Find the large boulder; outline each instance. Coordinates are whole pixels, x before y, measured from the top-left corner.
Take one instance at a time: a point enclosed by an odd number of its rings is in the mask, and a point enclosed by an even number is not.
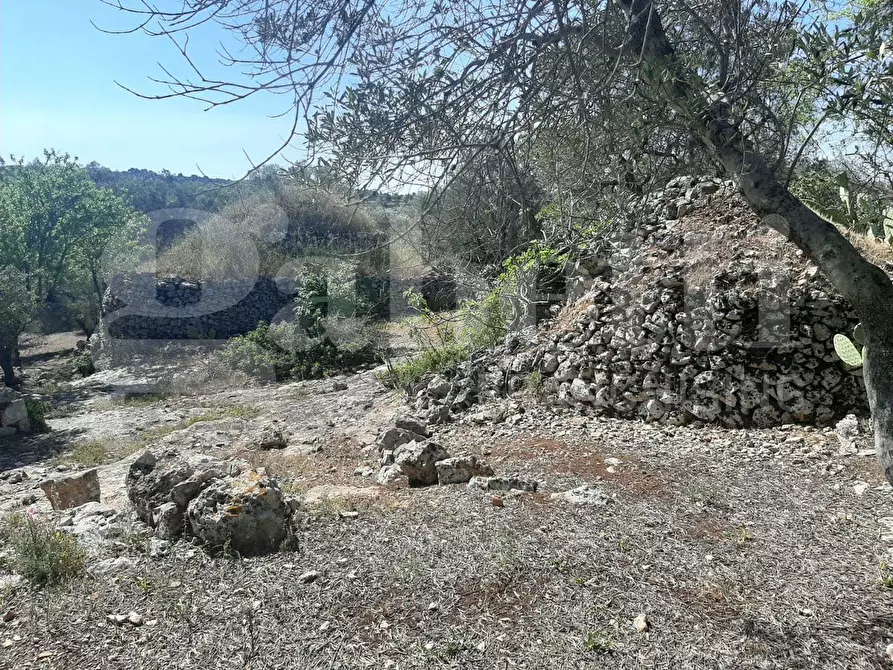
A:
[[[192,533],[210,547],[228,547],[244,555],[258,555],[277,551],[288,535],[291,510],[275,480],[267,476],[263,471],[251,470],[239,476],[215,481],[188,504],[187,517]]]
[[[395,465],[408,477],[410,486],[421,486],[434,484],[439,480],[436,467],[437,462],[449,458],[449,453],[440,445],[433,441],[423,442],[414,441],[398,448],[394,453]]]
[[[130,467],[126,479],[127,494],[136,512],[137,517],[154,528],[158,528],[159,535],[170,539],[181,532],[183,525],[183,516],[189,503],[212,482],[218,479],[238,473],[242,469],[238,463],[225,462],[206,456],[183,457],[174,450],[169,449],[159,452],[147,450],[140,454]]]
[[[97,470],[95,468],[80,473],[68,474],[50,479],[41,482],[40,487],[44,492],[55,510],[61,510],[79,507],[91,502],[99,502],[101,493]]]
[[[20,432],[30,432],[31,428],[30,421],[25,400],[21,398],[11,399],[0,404],[0,427],[13,428]],[[6,398],[12,397],[10,396],[3,396]]]

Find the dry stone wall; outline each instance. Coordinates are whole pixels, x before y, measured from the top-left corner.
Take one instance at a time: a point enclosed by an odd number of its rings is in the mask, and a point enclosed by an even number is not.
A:
[[[506,345],[459,367],[445,386],[441,378],[415,390],[417,408],[443,420],[481,396],[510,393],[530,385],[532,372],[548,402],[608,415],[679,424],[695,422],[764,427],[793,422],[827,424],[852,412],[864,412],[868,405],[859,371],[848,371],[833,351],[832,336],[838,332],[851,334],[858,320],[849,306],[787,240],[766,228],[745,205],[729,181],[682,178],[672,181],[665,190],[642,201],[637,224],[614,244],[618,252],[608,259],[592,259],[576,266],[568,302],[555,322],[537,332],[509,335]]]
[[[262,277],[255,280],[204,281],[200,283],[179,277],[168,277],[160,280],[153,274],[140,274],[132,276],[115,278],[104,296],[102,321],[100,328],[103,338],[141,340],[193,339],[201,338],[222,339],[250,332],[262,321],[270,322],[291,299],[291,293],[282,290],[272,278]]]

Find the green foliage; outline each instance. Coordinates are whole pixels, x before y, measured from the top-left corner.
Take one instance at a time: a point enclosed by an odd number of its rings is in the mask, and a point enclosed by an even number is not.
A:
[[[267,376],[273,374],[276,379],[296,378],[301,379],[319,378],[344,369],[373,362],[377,355],[372,338],[362,332],[356,333],[353,340],[345,338],[336,343],[329,335],[328,320],[321,319],[313,326],[318,335],[310,336],[302,326],[294,322],[288,322],[271,325],[262,323],[254,330],[245,335],[231,339],[218,354],[218,361],[226,367],[253,375]]]
[[[862,354],[853,342],[845,335],[839,333],[834,335],[833,342],[835,351],[840,359],[849,367],[861,367],[863,363]]]
[[[466,347],[454,343],[435,348],[428,348],[422,351],[420,355],[392,366],[389,370],[379,376],[382,383],[395,388],[406,389],[427,374],[441,372],[451,369],[468,359],[469,352]]]
[[[2,533],[13,550],[13,569],[34,583],[40,585],[56,585],[78,575],[84,569],[85,553],[75,537],[56,530],[50,522],[42,521],[30,513],[14,514],[7,519]]]
[[[25,398],[25,402],[32,431],[39,433],[45,433],[51,431],[46,419],[52,407],[47,403],[33,398]]]
[[[562,276],[567,255],[541,243],[533,243],[522,253],[505,260],[502,271],[490,292],[479,300],[467,300],[461,305],[457,315],[444,316],[431,310],[420,293],[412,290],[406,292],[407,303],[418,313],[416,319],[404,323],[410,330],[410,336],[422,352],[417,357],[394,365],[380,377],[384,384],[405,389],[427,374],[447,371],[467,359],[476,351],[492,348],[502,343],[511,325],[514,307],[520,305],[524,310],[529,307],[529,301],[534,299],[538,284],[550,281],[554,275]]]
[[[868,235],[891,243],[893,232],[893,209],[887,205],[890,195],[870,185],[856,186],[846,170],[833,171],[826,163],[819,162],[803,171],[792,184],[791,189],[802,201],[825,218],[837,224],[860,234]]]
[[[77,353],[69,360],[68,365],[70,372],[73,376],[86,377],[94,374],[96,370],[92,356],[88,353]]]
[[[598,630],[590,630],[587,634],[583,642],[585,648],[590,651],[597,653],[608,653],[613,651],[615,644],[612,636],[608,633]]]
[[[143,229],[148,222],[109,190],[97,187],[90,179],[86,171],[69,155],[46,151],[43,158],[27,163],[20,161],[9,164],[0,162],[0,267],[13,267],[23,274],[25,286],[46,319],[70,321],[90,331],[95,325],[105,284],[104,271],[114,265],[108,253],[112,247],[117,255],[133,251],[135,231]]]

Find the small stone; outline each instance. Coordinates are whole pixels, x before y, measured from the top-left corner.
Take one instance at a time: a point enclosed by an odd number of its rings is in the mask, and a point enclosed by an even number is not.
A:
[[[332,392],[339,392],[348,390],[348,385],[341,381],[334,381],[332,384]]]
[[[428,606],[428,611],[431,612],[437,611],[439,608],[438,604],[434,602],[431,602]]]
[[[650,628],[650,623],[645,613],[641,613],[634,619],[633,624],[638,633],[642,633],[647,632]]]
[[[893,659],[893,643],[889,643],[886,648],[886,652],[887,656],[891,659]]]
[[[258,447],[262,450],[282,449],[288,447],[288,440],[282,430],[274,426],[266,426],[261,433],[257,443]]]
[[[133,561],[126,557],[122,557],[104,559],[93,565],[88,571],[94,575],[100,575],[115,576],[133,567]]]
[[[316,581],[322,576],[320,572],[314,570],[312,571],[308,571],[304,573],[299,576],[298,581],[303,584],[308,584],[312,583]]]
[[[13,610],[7,610],[3,615],[2,620],[6,623],[13,621],[17,616],[16,612]]]
[[[320,632],[324,632],[328,631],[331,627],[331,622],[329,621],[325,621],[320,625],[319,630]]]
[[[135,611],[131,611],[127,616],[127,621],[135,626],[139,626],[143,624],[143,617]]]
[[[32,505],[36,503],[38,499],[36,495],[32,494],[26,494],[21,500],[21,505],[26,506]]]
[[[870,484],[863,482],[859,482],[853,486],[853,490],[856,496],[863,496],[867,492],[870,487]]]
[[[157,538],[150,538],[148,546],[148,553],[151,558],[160,558],[169,554],[171,548],[171,544],[168,540]]]
[[[504,507],[504,503],[502,498],[499,496],[495,496],[495,495],[491,497],[491,503],[494,507],[498,507],[500,508]]]

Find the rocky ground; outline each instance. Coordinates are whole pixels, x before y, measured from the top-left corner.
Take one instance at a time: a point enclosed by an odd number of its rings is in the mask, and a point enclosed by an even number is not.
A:
[[[885,651],[893,632],[893,498],[866,443],[842,446],[834,431],[794,427],[758,430],[669,427],[590,417],[542,406],[527,395],[476,406],[454,423],[433,427],[433,439],[453,456],[475,455],[501,476],[537,482],[537,492],[485,491],[462,484],[410,487],[400,476],[386,486],[376,483],[379,455],[376,438],[405,408],[400,397],[380,386],[371,372],[328,380],[275,385],[232,384],[158,396],[122,393],[178,370],[160,368],[104,372],[55,390],[50,434],[0,443],[0,503],[7,512],[29,508],[50,519],[52,512],[39,482],[97,464],[102,502],[62,519],[90,549],[86,574],[56,587],[34,588],[9,574],[0,577],[0,667],[21,668],[584,668],[880,668],[893,666]],[[123,483],[132,462],[146,447],[246,461],[278,478],[284,492],[302,501],[295,514],[297,548],[258,558],[208,552],[186,540],[160,541],[133,517]],[[283,435],[285,446],[258,448],[271,431]],[[48,354],[42,364],[49,376],[54,359]]]

